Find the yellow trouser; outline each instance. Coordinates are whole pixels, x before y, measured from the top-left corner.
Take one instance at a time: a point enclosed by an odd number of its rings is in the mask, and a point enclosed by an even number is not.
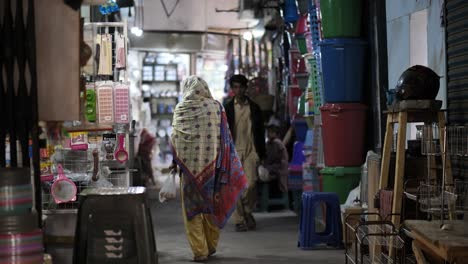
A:
[[[211,253],[215,252],[218,244],[220,232],[219,228],[213,223],[212,215],[208,214],[199,214],[194,217],[190,220],[188,220],[185,210],[183,199],[183,189],[181,186],[182,211],[186,233],[189,244],[195,257],[207,256]]]
[[[246,176],[248,181],[248,187],[243,193],[240,198],[237,202],[235,211],[233,214],[235,224],[246,224],[247,218],[252,213],[255,208],[257,199],[257,191],[256,187],[257,175],[257,167],[259,158],[254,150],[249,153],[244,153],[244,151],[237,151],[240,159]]]

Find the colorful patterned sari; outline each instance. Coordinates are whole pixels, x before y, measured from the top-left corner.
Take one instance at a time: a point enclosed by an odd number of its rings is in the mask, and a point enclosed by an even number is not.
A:
[[[216,225],[222,229],[235,208],[236,201],[248,184],[241,164],[234,147],[233,141],[230,134],[224,109],[218,101],[214,100],[205,81],[195,76],[191,76],[183,81],[183,99],[176,107],[174,114],[173,125],[172,143],[174,159],[182,171],[182,190],[186,215],[189,220],[201,213],[212,214]]]

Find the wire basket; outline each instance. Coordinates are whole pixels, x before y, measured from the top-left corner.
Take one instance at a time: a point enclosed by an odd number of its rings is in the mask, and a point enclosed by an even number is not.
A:
[[[61,164],[64,171],[64,175],[76,185],[77,196],[84,190],[88,188],[107,187],[128,187],[129,172],[126,166],[120,166],[120,168],[108,162],[103,161],[99,162],[99,171],[103,170],[105,165],[113,168],[109,170],[109,174],[107,177],[99,176],[97,181],[93,180],[94,163],[92,150],[82,151],[67,149],[56,149],[52,159],[54,166],[54,181],[43,181],[41,185],[42,189],[42,209],[49,213],[52,210],[74,210],[78,208],[78,198],[74,201],[61,203],[56,203],[51,193],[51,188],[54,182],[57,178],[57,165]]]
[[[392,224],[377,224],[368,223],[370,224],[365,224],[358,226],[356,230],[356,234],[357,238],[360,243],[365,245],[369,245],[374,244],[372,245],[391,246],[397,248],[401,248],[404,246],[404,242],[398,234]]]
[[[420,184],[418,192],[418,202],[420,210],[431,215],[441,217],[442,215],[442,207],[444,211],[443,214],[444,218],[450,209],[457,215],[464,214],[468,211],[468,182],[456,180],[453,187],[449,188],[452,189],[444,191],[444,199],[442,199],[442,185],[432,185],[424,183]],[[444,202],[444,206],[442,206],[442,202]]]
[[[457,156],[468,157],[468,126],[446,126],[447,144],[446,148],[446,152],[448,155]],[[445,131],[440,131],[440,127],[435,124],[422,126],[421,131],[421,151],[423,155],[441,155],[443,151],[443,146],[441,147],[439,139],[441,135]]]
[[[405,241],[394,226],[390,221],[366,221],[355,224],[351,221],[352,217],[349,215],[346,219],[346,228],[355,233],[353,237],[346,237],[346,244],[351,246],[345,246],[345,263],[407,263],[402,260],[406,259],[405,246]],[[379,254],[374,257],[371,257],[371,247],[378,246],[383,251]],[[390,248],[395,248],[396,252],[395,256],[391,257],[387,254]],[[367,215],[367,216],[372,215],[372,213],[358,214],[362,216]]]

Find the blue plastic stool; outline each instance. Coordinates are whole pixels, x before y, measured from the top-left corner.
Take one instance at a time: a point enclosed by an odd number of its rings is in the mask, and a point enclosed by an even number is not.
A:
[[[339,196],[335,193],[313,192],[304,192],[302,195],[302,208],[300,221],[298,247],[305,249],[311,249],[320,244],[324,244],[338,248],[342,248],[342,229]],[[325,218],[325,227],[323,232],[316,232],[318,216],[317,213],[317,208],[320,208],[322,203],[326,204],[326,208],[323,212],[322,217]]]

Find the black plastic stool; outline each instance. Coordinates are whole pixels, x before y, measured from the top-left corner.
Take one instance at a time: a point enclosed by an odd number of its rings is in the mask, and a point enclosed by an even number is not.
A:
[[[148,206],[144,187],[131,187],[129,188],[105,188],[87,189],[80,193],[78,216],[75,238],[75,243],[73,261],[74,264],[148,264],[158,264],[157,253],[150,211]]]

